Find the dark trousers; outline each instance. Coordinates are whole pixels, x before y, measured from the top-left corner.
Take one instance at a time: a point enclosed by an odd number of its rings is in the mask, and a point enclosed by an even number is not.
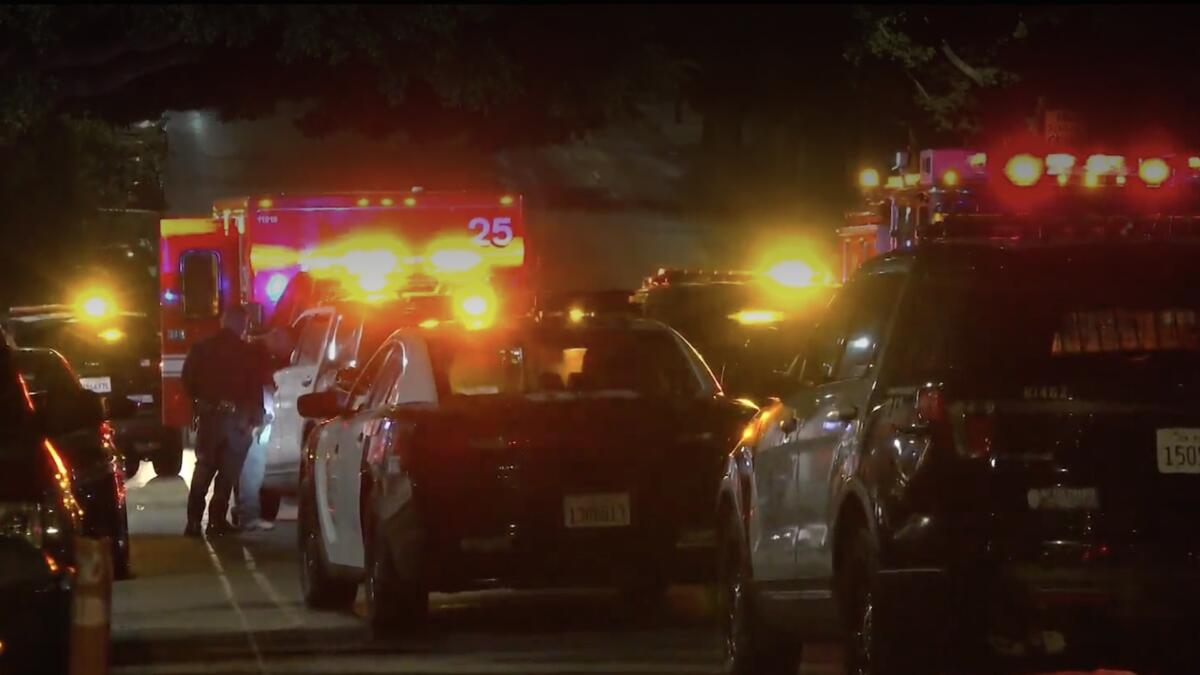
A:
[[[199,523],[204,513],[206,496],[215,476],[216,483],[211,501],[208,506],[210,523],[227,520],[230,495],[239,478],[251,440],[252,427],[247,415],[239,411],[212,410],[198,414],[196,442],[196,463],[188,498],[188,522]]]

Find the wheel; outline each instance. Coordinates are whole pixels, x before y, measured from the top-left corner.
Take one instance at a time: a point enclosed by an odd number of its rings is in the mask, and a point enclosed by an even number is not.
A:
[[[281,494],[264,488],[260,492],[260,517],[264,520],[271,521],[275,521],[278,515],[281,503]]]
[[[177,476],[182,468],[183,432],[176,430],[168,430],[163,436],[163,446],[153,458],[152,463],[157,476]]]
[[[380,636],[417,630],[424,626],[428,611],[428,591],[419,582],[397,579],[391,556],[380,534],[375,534],[367,547],[367,572],[364,585],[364,593],[368,623],[373,633]]]
[[[848,623],[845,660],[847,675],[928,675],[933,664],[920,664],[921,645],[904,645],[878,610],[876,590],[877,553],[874,541],[869,532],[864,528],[851,535],[845,561],[838,573],[838,583]]]
[[[751,590],[752,572],[747,544],[738,534],[740,528],[735,514],[730,513],[721,535],[718,565],[718,608],[719,632],[724,652],[724,671],[730,675],[794,675],[799,667],[801,648],[799,642],[790,643],[769,632],[755,613]]]
[[[317,520],[310,498],[305,498],[301,504],[300,523],[298,528],[300,552],[300,573],[302,593],[306,606],[314,609],[347,610],[353,606],[357,592],[358,584],[331,577],[326,568],[325,554]]]

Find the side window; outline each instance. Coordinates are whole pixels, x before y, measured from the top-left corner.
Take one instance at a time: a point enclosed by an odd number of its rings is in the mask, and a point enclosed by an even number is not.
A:
[[[397,382],[403,374],[404,362],[402,345],[395,345],[371,386],[366,407],[372,409],[384,405],[388,400],[391,393],[395,390]]]
[[[352,412],[357,412],[362,409],[367,402],[368,397],[381,369],[387,360],[392,350],[390,345],[385,345],[378,350],[363,369],[347,399],[348,404],[347,408]]]
[[[870,274],[860,280],[855,289],[851,301],[852,309],[841,341],[840,356],[833,376],[835,380],[859,378],[866,374],[883,338],[883,334],[896,310],[906,275],[897,273]]]
[[[187,251],[181,255],[179,263],[181,284],[182,308],[185,318],[212,318],[220,315],[220,278],[219,257],[215,251],[197,249]]]
[[[312,315],[304,315],[295,320],[289,330],[290,336],[293,347],[290,361],[291,365],[296,365],[298,362],[299,349],[301,337],[305,334],[307,327],[311,320]]]
[[[802,383],[818,384],[831,380],[841,349],[841,342],[849,311],[848,307],[859,281],[856,279],[841,290],[832,301],[817,327],[813,332],[803,354],[797,357],[797,362],[803,361],[800,377]]]
[[[330,321],[330,314],[319,314],[311,317],[307,324],[300,333],[299,340],[294,355],[293,361],[295,365],[315,366],[319,364],[324,349]]]
[[[339,367],[350,365],[354,359],[359,335],[360,322],[356,318],[346,315],[341,315],[338,320],[333,339],[329,342],[328,351],[326,358],[331,364],[335,364]]]

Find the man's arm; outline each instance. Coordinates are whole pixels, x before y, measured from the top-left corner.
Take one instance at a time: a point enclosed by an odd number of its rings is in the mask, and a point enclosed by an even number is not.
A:
[[[181,380],[185,391],[190,399],[195,400],[198,398],[197,384],[195,380],[197,369],[197,354],[200,350],[200,344],[196,343],[190,348],[183,364],[181,375]]]

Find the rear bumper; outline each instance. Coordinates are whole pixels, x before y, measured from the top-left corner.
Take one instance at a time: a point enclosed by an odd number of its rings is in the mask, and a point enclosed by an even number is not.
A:
[[[708,528],[687,529],[666,538],[646,536],[632,530],[623,532],[571,532],[550,538],[521,537],[518,533],[493,536],[467,536],[453,539],[430,537],[411,509],[405,508],[384,521],[383,530],[399,575],[405,578],[422,578],[432,590],[446,592],[495,587],[528,588],[556,588],[590,586],[622,586],[650,581],[665,583],[706,583],[716,577],[715,530]]]
[[[177,437],[178,429],[169,429],[163,426],[160,414],[155,410],[152,414],[140,414],[131,418],[113,421],[118,447],[127,454],[145,459],[150,458],[161,451],[173,449],[179,445]]]

